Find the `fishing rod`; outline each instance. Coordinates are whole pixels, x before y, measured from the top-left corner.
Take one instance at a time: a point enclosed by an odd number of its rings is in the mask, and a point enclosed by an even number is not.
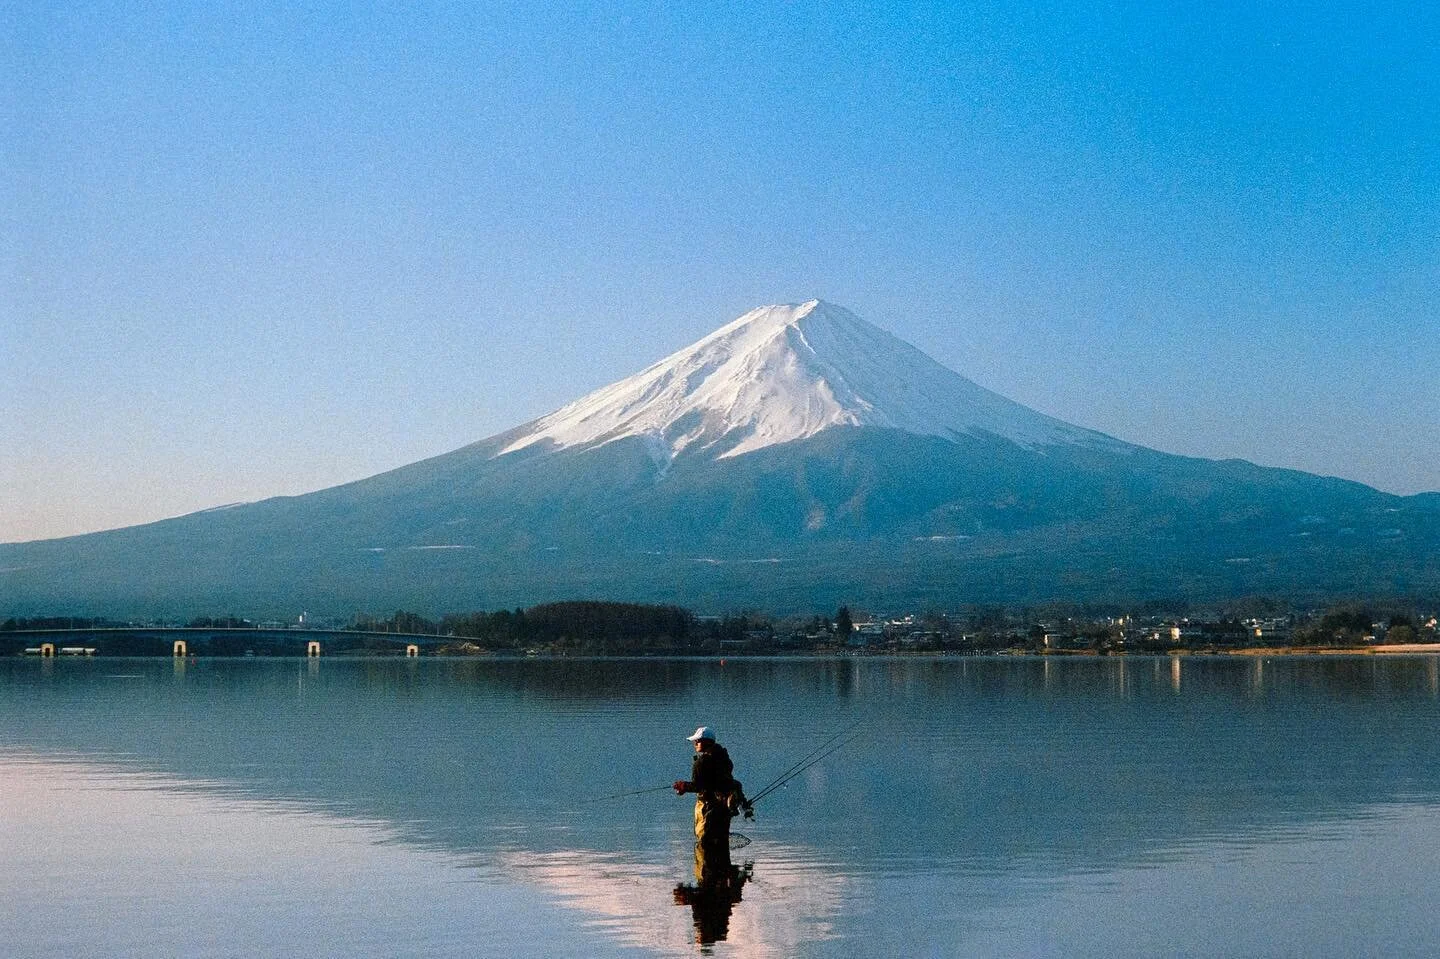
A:
[[[762,788],[757,795],[762,795],[770,790],[779,782],[800,769],[804,764],[827,746],[856,728],[861,721],[857,721],[829,738],[803,756],[768,785]]]
[[[622,792],[585,801],[588,803],[639,795],[673,789],[673,785],[666,785]],[[737,832],[731,832],[728,837],[728,848],[733,851],[741,849],[751,844],[752,840],[748,837]]]
[[[764,787],[753,797],[746,800],[751,807],[756,801],[785,784],[797,775],[825,758],[837,750],[859,738],[864,732],[849,735],[858,728],[863,720],[858,720],[837,733],[828,738],[785,770],[779,777]],[[625,791],[585,800],[586,804],[653,793],[672,789],[673,785],[666,785]]]
[[[588,803],[598,802],[668,790],[674,788],[670,785],[646,788],[621,792],[609,795],[594,798],[584,801]]]
[[[754,803],[765,797],[772,792],[787,785],[789,781],[818,763],[833,753],[859,739],[864,734],[857,734],[836,744],[800,767],[764,789],[748,802],[753,807]]]
[[[783,786],[795,777],[838,750],[864,736],[864,730],[856,731],[863,721],[857,721],[826,740],[787,769],[776,779],[764,787],[752,797],[748,797],[748,804],[752,806],[774,790]]]

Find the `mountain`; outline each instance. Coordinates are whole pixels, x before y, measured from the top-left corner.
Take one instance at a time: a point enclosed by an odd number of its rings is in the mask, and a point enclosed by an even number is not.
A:
[[[638,436],[646,442],[661,470],[689,449],[715,458],[733,457],[812,437],[828,429],[843,427],[888,429],[952,440],[987,433],[1027,447],[1069,443],[1116,449],[1126,444],[1045,416],[984,389],[939,364],[919,350],[837,306],[813,300],[803,304],[761,307],[640,373],[594,393],[521,429],[521,435],[505,447],[506,454],[540,443],[555,448],[590,446]]]
[[[0,545],[0,613],[325,612],[492,609],[562,598],[589,597],[676,602],[705,610],[827,611],[843,601],[880,609],[942,608],[970,602],[1220,597],[1261,593],[1313,598],[1365,594],[1440,594],[1440,494],[1398,497],[1352,482],[1256,465],[1173,456],[1067,424],[992,393],[840,307],[814,301],[755,309],[684,350],[533,422],[450,453],[332,489],[202,512],[141,526],[50,541]]]

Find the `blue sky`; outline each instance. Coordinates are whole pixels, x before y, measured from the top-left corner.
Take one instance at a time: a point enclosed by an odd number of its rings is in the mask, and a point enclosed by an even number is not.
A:
[[[985,386],[1053,415],[1159,449],[1337,474],[1400,493],[1440,488],[1440,10],[1424,4],[1301,3],[635,4],[377,4],[163,3],[23,5],[4,15],[0,307],[0,541],[60,535],[156,519],[218,504],[321,488],[447,451],[534,417],[661,358],[756,305],[821,297],[851,308]]]

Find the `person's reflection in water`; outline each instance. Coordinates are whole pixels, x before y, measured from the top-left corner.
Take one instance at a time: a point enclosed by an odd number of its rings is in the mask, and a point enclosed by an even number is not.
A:
[[[689,905],[692,910],[696,941],[707,954],[712,943],[726,940],[733,907],[741,901],[743,886],[753,873],[753,863],[747,862],[742,866],[733,866],[728,845],[697,841],[695,848],[694,884],[677,883],[673,894],[675,905]]]

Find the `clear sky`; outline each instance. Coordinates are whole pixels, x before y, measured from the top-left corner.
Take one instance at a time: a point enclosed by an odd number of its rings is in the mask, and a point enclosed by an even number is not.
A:
[[[1440,6],[1421,3],[1103,3],[990,0],[963,3],[513,4],[157,2],[15,5],[0,17],[0,541],[39,538],[125,525],[225,503],[322,488],[447,451],[525,421],[651,363],[756,305],[820,297],[848,307],[989,388],[1052,415],[1165,451],[1258,462],[1353,478],[1396,493],[1440,488]]]

